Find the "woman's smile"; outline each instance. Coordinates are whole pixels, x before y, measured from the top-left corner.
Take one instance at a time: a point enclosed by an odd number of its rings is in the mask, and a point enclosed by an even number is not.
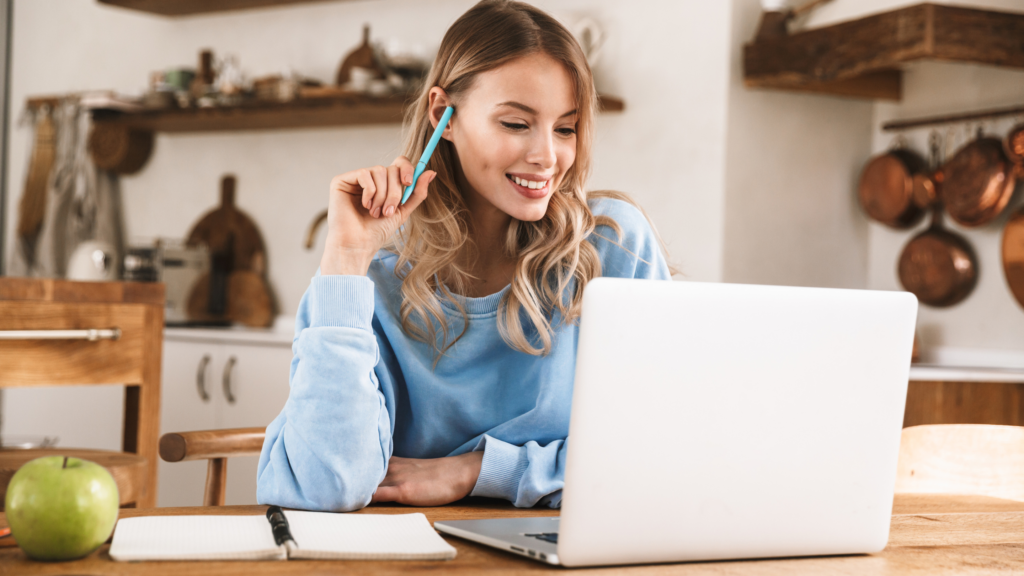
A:
[[[513,174],[509,173],[505,175],[514,190],[523,196],[529,199],[541,199],[546,197],[551,189],[552,177],[545,177],[536,175],[520,174]]]

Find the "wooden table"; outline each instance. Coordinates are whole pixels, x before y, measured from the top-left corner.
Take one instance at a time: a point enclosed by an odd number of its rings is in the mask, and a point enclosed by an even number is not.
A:
[[[598,574],[768,575],[832,575],[841,574],[874,575],[1007,574],[1024,572],[1024,503],[979,496],[928,495],[896,495],[889,545],[880,554],[813,558],[673,564],[585,569]],[[0,548],[0,574],[37,575],[68,574],[184,575],[193,576],[200,574],[255,576],[274,574],[394,574],[416,571],[467,574],[518,574],[530,572],[565,570],[446,535],[445,539],[458,549],[457,559],[448,562],[310,561],[151,562],[121,563],[110,560],[107,544],[83,560],[59,563],[41,563],[28,560],[17,547]],[[422,510],[431,521],[496,517],[549,516],[558,512],[544,509],[516,509],[505,503],[482,499],[469,499],[444,507],[415,509],[394,505],[371,506],[362,513],[403,513]],[[121,509],[121,517],[193,514],[264,514],[265,506]],[[6,518],[0,514],[0,526],[6,526]]]

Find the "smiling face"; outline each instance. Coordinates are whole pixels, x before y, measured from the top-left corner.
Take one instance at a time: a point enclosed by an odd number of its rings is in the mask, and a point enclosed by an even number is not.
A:
[[[576,159],[576,111],[573,82],[563,65],[546,54],[538,53],[514,60],[477,76],[470,89],[458,98],[457,111],[443,137],[453,142],[457,157],[456,180],[471,212],[478,218],[484,213],[496,210],[503,214],[522,221],[538,221],[544,216],[553,190],[557,190]],[[442,91],[436,87],[439,98],[431,98],[432,104],[446,100]],[[432,120],[435,126],[440,115],[432,105]]]

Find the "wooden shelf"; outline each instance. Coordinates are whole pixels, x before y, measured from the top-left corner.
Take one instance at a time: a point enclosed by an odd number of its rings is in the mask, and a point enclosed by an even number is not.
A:
[[[96,122],[109,122],[134,128],[163,132],[200,132],[279,129],[382,124],[401,124],[406,100],[401,96],[378,98],[356,95],[326,98],[302,98],[286,103],[251,103],[238,106],[190,109],[176,109],[125,113],[98,111],[95,116]],[[601,111],[622,111],[625,105],[621,99],[608,96],[601,96]],[[34,102],[46,102],[46,97],[33,99]]]
[[[744,80],[747,87],[769,88],[867,98],[899,100],[902,92],[902,73],[899,66],[910,62],[930,60],[984,64],[1022,69],[1024,65],[1024,14],[991,11],[925,3],[834,25],[797,33],[788,36],[758,40],[744,46]]]
[[[149,13],[167,16],[180,16],[216,12],[231,11],[276,6],[281,6],[305,3],[324,2],[329,0],[96,0],[100,3]]]

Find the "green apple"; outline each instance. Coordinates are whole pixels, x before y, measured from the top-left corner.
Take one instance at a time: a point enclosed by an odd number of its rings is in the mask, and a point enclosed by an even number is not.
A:
[[[49,456],[32,460],[21,467],[11,479],[7,489],[5,502],[6,514],[13,535],[21,549],[30,557],[37,560],[68,560],[86,556],[103,544],[110,535],[118,518],[119,498],[117,486],[109,471],[94,462],[61,456]]]

